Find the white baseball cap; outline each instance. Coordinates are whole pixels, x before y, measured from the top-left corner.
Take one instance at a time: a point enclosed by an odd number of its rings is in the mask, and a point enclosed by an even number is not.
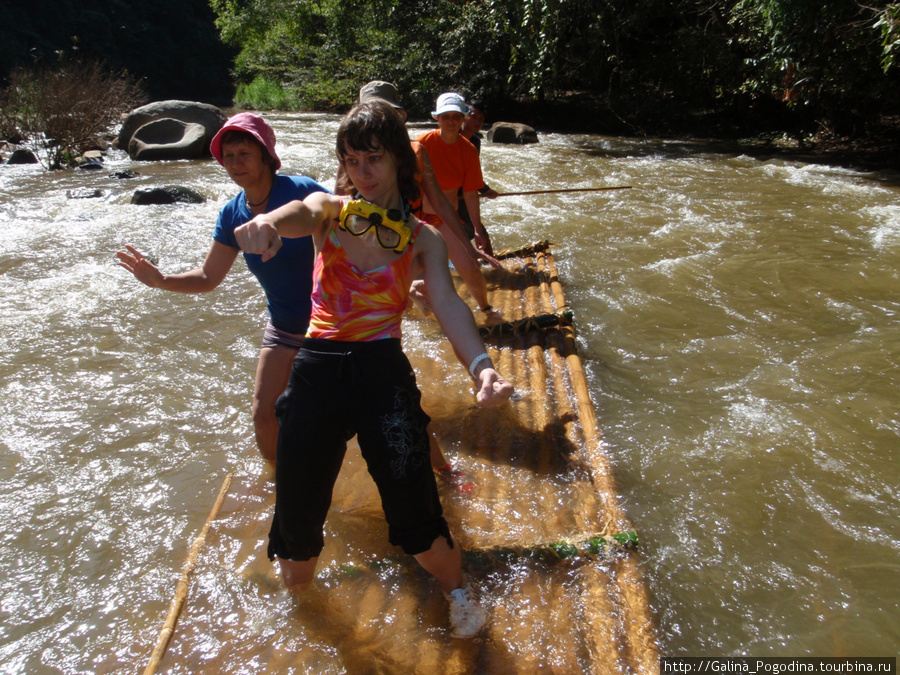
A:
[[[437,118],[438,115],[449,112],[459,112],[465,115],[468,113],[469,109],[463,97],[459,94],[455,92],[447,92],[440,95],[437,100],[436,110],[432,112],[432,117]]]

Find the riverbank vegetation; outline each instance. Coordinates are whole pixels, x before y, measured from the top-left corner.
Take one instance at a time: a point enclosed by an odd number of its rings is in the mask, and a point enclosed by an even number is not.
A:
[[[589,102],[586,119],[568,120],[639,133],[690,122],[698,116],[718,116],[720,125],[779,129],[800,136],[825,129],[837,134],[859,134],[883,115],[900,113],[900,2],[784,0],[382,0],[355,4],[338,0],[210,0],[224,41],[239,50],[233,73],[240,86],[270,82],[291,93],[302,107],[341,110],[352,102],[361,83],[376,78],[395,81],[414,114],[427,115],[436,92],[455,87],[486,101],[494,110],[564,100]]]
[[[102,146],[99,137],[119,121],[123,115],[144,101],[146,96],[139,84],[126,74],[112,71],[99,61],[65,62],[57,66],[16,70],[10,77],[8,85],[0,91],[0,133],[5,139],[14,143],[25,143],[35,151],[35,156],[46,168],[56,169],[74,165],[78,156],[87,149]]]
[[[523,121],[539,128],[636,135],[700,134],[732,138],[752,136],[775,142],[786,139],[801,149],[814,142],[887,144],[895,154],[900,113],[900,2],[845,0],[373,0],[162,0],[158,3],[59,0],[50,10],[42,1],[0,11],[11,37],[0,46],[0,75],[25,61],[51,57],[53,50],[105,58],[143,81],[151,98],[186,98],[260,109],[343,111],[355,100],[360,84],[376,78],[396,82],[413,117],[427,118],[437,92],[454,88],[486,102],[491,118]]]

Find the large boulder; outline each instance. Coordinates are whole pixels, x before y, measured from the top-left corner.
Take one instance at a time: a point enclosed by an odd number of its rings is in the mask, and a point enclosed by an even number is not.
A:
[[[495,143],[514,144],[524,144],[537,143],[538,139],[537,132],[531,127],[524,124],[517,123],[497,122],[490,129],[487,133],[487,139],[491,142]]]
[[[208,151],[209,145],[213,137],[224,124],[227,119],[226,115],[217,107],[212,105],[196,102],[177,100],[166,100],[148,104],[135,109],[124,119],[117,141],[117,145],[120,149],[127,150],[132,137],[139,128],[150,122],[157,120],[168,118],[191,124],[200,124],[204,129],[204,141],[206,148],[204,155],[209,156]]]
[[[209,142],[206,137],[206,130],[201,124],[185,122],[172,118],[162,118],[143,125],[136,130],[129,141],[127,149],[129,155],[132,159],[142,161],[185,159],[194,159],[209,156]]]

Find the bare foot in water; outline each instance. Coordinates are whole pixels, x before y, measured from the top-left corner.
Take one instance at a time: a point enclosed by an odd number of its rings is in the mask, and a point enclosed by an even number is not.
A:
[[[499,323],[503,321],[503,317],[502,312],[491,305],[485,305],[487,306],[477,308],[479,312],[484,314],[486,324],[490,325]]]

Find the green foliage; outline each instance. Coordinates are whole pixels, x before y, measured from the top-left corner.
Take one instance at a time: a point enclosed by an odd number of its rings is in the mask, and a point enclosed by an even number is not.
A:
[[[102,59],[140,80],[153,98],[182,98],[224,103],[238,86],[234,102],[254,108],[307,108],[341,111],[354,102],[359,86],[371,79],[394,81],[413,117],[427,117],[439,92],[453,89],[485,101],[492,110],[580,94],[612,114],[603,119],[627,123],[627,129],[663,129],[670,121],[700,113],[743,125],[765,120],[802,131],[827,126],[843,133],[856,133],[875,115],[900,113],[900,2],[843,0],[159,0],[30,0],[26,3],[0,3],[4,39],[0,41],[0,84],[7,81],[13,69],[57,62],[59,54]]]
[[[259,74],[250,84],[238,84],[234,99],[234,104],[239,107],[257,110],[289,110],[297,108],[299,104],[299,97],[297,92]]]
[[[352,106],[358,95],[358,81],[349,79],[335,80],[320,78],[314,78],[305,83],[298,85],[298,108],[310,110],[335,110],[346,109]]]
[[[745,123],[761,112],[778,123],[809,127],[822,117],[849,128],[866,120],[869,111],[896,111],[899,106],[895,61],[900,47],[900,4],[893,2],[860,3],[854,0],[462,0],[210,0],[222,38],[239,50],[233,73],[244,89],[260,78],[284,84],[299,97],[277,103],[341,111],[354,101],[359,86],[371,79],[385,79],[396,83],[412,116],[426,116],[439,92],[453,89],[485,100],[495,108],[513,101],[547,101],[576,92],[589,92],[630,119],[633,128],[643,121],[657,126],[671,117],[686,116],[692,111],[718,111],[721,116],[743,110]]]
[[[892,3],[877,12],[877,18],[874,24],[874,28],[879,31],[882,37],[882,70],[886,73],[896,66],[897,59],[900,54],[900,3]]]
[[[819,120],[838,134],[853,134],[887,109],[896,109],[898,102],[896,78],[888,75],[898,40],[897,25],[891,23],[897,4],[878,7],[877,3],[862,5],[853,0],[832,0],[828,3],[809,0],[740,0],[732,12],[732,24],[746,53],[744,90],[757,95],[779,99],[802,119]]]

